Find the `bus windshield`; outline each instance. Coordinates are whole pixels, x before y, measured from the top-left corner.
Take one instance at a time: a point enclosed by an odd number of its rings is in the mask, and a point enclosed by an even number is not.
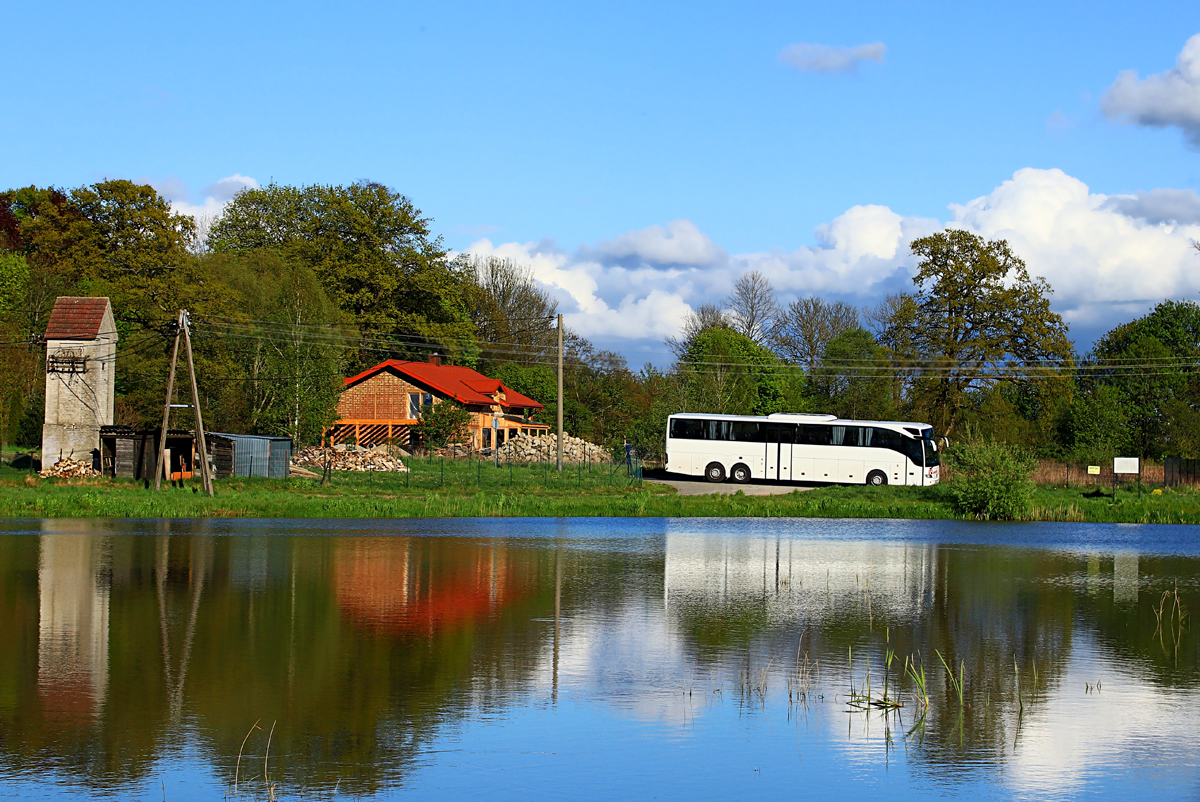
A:
[[[932,428],[927,428],[922,430],[922,435],[924,442],[924,446],[925,466],[930,467],[941,465],[938,451]]]

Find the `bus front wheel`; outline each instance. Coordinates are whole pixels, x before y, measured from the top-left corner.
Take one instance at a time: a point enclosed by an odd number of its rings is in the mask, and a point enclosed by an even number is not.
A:
[[[714,461],[708,465],[705,470],[705,475],[708,481],[714,483],[719,483],[725,481],[725,471],[723,465]]]
[[[866,479],[866,484],[873,486],[882,486],[887,484],[887,479],[886,474],[881,471],[876,470],[869,473]]]
[[[744,484],[749,482],[751,478],[751,471],[745,464],[736,464],[731,470],[731,478],[735,483]]]

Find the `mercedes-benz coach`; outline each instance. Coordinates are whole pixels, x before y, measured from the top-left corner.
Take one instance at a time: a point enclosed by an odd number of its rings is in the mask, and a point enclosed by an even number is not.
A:
[[[938,484],[940,474],[938,450],[930,424],[904,422],[843,420],[831,415],[785,413],[757,416],[679,413],[669,416],[666,444],[668,472],[705,477],[712,482],[732,481],[742,483],[757,479],[805,482],[917,485]]]

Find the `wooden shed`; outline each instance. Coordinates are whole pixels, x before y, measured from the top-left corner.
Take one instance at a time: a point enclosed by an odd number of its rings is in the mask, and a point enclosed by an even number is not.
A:
[[[107,476],[138,479],[152,479],[155,471],[160,428],[138,430],[128,426],[113,425],[100,427],[101,459],[101,470]],[[164,472],[164,477],[173,480],[191,478],[194,470],[195,450],[194,435],[191,431],[170,429],[167,433],[168,468]]]

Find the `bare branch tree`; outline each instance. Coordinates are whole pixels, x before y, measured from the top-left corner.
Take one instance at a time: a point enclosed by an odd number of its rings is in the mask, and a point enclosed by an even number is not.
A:
[[[759,344],[767,344],[780,312],[774,289],[769,280],[759,270],[752,270],[739,277],[734,285],[734,291],[728,302],[730,322],[735,330]]]
[[[715,304],[700,304],[695,310],[688,313],[683,322],[679,337],[670,336],[666,338],[665,343],[677,358],[682,358],[690,348],[692,344],[699,335],[708,329],[720,326],[730,326],[731,322],[727,313]]]
[[[797,299],[783,312],[773,334],[773,345],[776,352],[791,362],[804,365],[810,370],[818,364],[828,342],[843,332],[860,327],[857,308],[841,301],[827,301],[818,297]]]
[[[1199,252],[1200,252],[1200,240],[1192,239],[1190,242],[1193,248]]]
[[[470,312],[486,356],[503,361],[534,361],[543,357],[548,358],[556,348],[557,334],[554,328],[558,302],[534,280],[531,268],[509,259],[489,255],[470,257],[470,264],[476,278],[470,295],[471,307]]]

